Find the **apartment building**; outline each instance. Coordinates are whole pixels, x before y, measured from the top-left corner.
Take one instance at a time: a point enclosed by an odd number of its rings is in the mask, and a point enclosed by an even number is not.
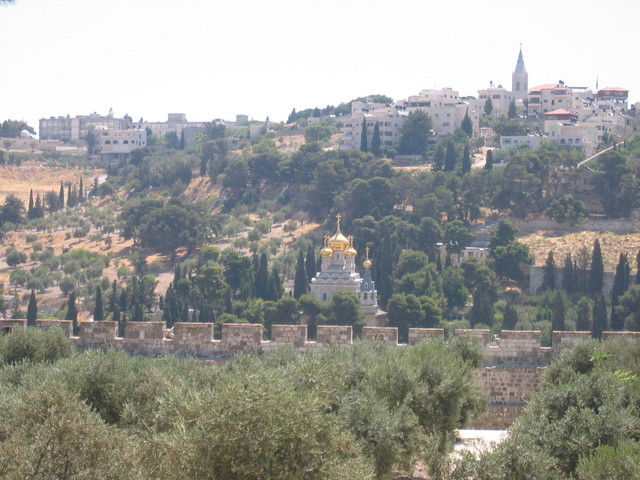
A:
[[[373,139],[373,133],[377,122],[380,131],[381,145],[381,150],[384,151],[397,148],[399,142],[401,129],[408,113],[402,109],[384,104],[369,102],[352,102],[352,111],[350,116],[341,119],[342,125],[341,130],[340,149],[360,149],[362,138],[362,130],[363,122],[366,123],[367,139],[369,147]]]
[[[43,118],[39,120],[39,138],[42,140],[59,140],[68,139],[72,141],[82,140],[86,139],[87,135],[90,130],[125,130],[132,127],[132,119],[127,114],[122,118],[115,118],[111,112],[106,117],[95,112],[89,115],[80,115],[75,117],[65,116]]]
[[[106,157],[114,157],[118,158],[123,156],[127,156],[134,150],[145,147],[147,143],[147,137],[145,129],[130,129],[126,130],[101,130],[96,132],[100,154]]]

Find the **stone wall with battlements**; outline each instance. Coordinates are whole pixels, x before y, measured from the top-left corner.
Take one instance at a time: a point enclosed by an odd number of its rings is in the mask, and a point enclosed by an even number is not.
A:
[[[73,336],[72,322],[42,319],[36,322],[36,326],[43,329],[61,328],[79,350],[116,348],[132,354],[152,357],[170,355],[208,360],[222,360],[241,353],[261,354],[270,352],[282,347],[288,347],[303,352],[325,347],[348,348],[354,341],[352,326],[317,326],[316,341],[309,341],[306,325],[272,325],[271,340],[263,340],[263,326],[259,324],[223,324],[221,331],[221,340],[214,339],[214,325],[210,323],[176,323],[171,331],[167,331],[163,322],[128,322],[124,337],[118,337],[118,325],[114,322],[79,322],[79,336]],[[559,331],[552,334],[552,347],[542,347],[540,331],[503,331],[498,335],[492,335],[489,330],[454,330],[453,335],[471,335],[478,339],[485,355],[485,363],[477,373],[487,393],[488,407],[486,414],[470,425],[475,428],[506,428],[522,410],[527,400],[539,389],[542,372],[554,357],[590,337],[590,332]],[[407,346],[398,342],[398,330],[391,327],[363,327],[361,339],[380,342],[389,346]],[[414,345],[424,340],[445,337],[444,329],[409,329],[407,345]],[[26,326],[26,320],[0,320],[0,334]],[[635,342],[640,341],[640,332],[604,332],[604,338],[623,338]]]

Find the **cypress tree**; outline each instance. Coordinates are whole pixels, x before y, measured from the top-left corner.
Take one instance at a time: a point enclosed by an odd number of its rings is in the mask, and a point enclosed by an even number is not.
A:
[[[380,157],[381,151],[381,140],[379,123],[377,120],[374,127],[371,148],[371,153],[375,155],[376,157]]]
[[[256,273],[255,282],[255,289],[257,297],[261,298],[266,299],[267,291],[267,284],[269,279],[268,270],[268,261],[266,253],[263,252],[260,257],[259,261],[259,265]]]
[[[589,281],[589,293],[593,295],[599,292],[602,292],[604,276],[604,268],[602,254],[599,241],[597,238],[594,243],[594,248],[593,248]],[[594,326],[596,321],[594,316]]]
[[[96,292],[95,307],[93,317],[94,321],[100,321],[104,320],[104,316],[102,296],[101,287],[97,285]]]
[[[454,142],[450,140],[447,144],[444,162],[444,168],[443,166],[444,171],[453,171],[456,169],[457,159],[457,154]]]
[[[487,170],[492,170],[493,168],[493,150],[488,150],[486,154],[486,157],[484,169]]]
[[[471,159],[470,149],[469,144],[465,145],[463,153],[461,169],[463,174],[471,171],[472,162]]]
[[[78,199],[79,203],[82,203],[84,198],[83,187],[83,181],[82,177],[80,178],[78,194]]]
[[[305,269],[305,262],[302,250],[299,250],[294,281],[294,287],[293,296],[297,301],[307,290],[307,275]]]
[[[487,97],[486,101],[485,102],[484,109],[485,115],[489,116],[492,113],[493,109],[492,101],[490,97]]]
[[[184,130],[182,130],[181,133],[179,143],[179,148],[180,150],[184,150],[185,148],[185,139]]]
[[[552,331],[565,331],[565,316],[566,312],[564,302],[562,295],[560,291],[556,291],[556,295],[555,295],[552,313]]]
[[[593,324],[591,334],[592,338],[597,339],[602,339],[602,333],[606,330],[607,326],[607,322],[606,301],[602,292],[597,292],[595,295],[592,317],[593,319]]]
[[[67,304],[67,311],[65,319],[72,321],[73,329],[73,335],[78,337],[79,331],[78,323],[77,318],[78,313],[76,303],[76,297],[75,292],[72,292],[69,297]]]
[[[282,283],[281,277],[280,277],[278,269],[274,266],[271,272],[271,280],[270,282],[272,286],[273,297],[272,297],[274,301],[278,301],[284,294],[284,289]]]
[[[380,304],[382,308],[386,308],[386,305],[392,294],[393,282],[392,275],[394,260],[394,249],[391,235],[387,228],[383,240],[379,263],[377,261],[377,284]]]
[[[60,188],[58,198],[58,203],[59,209],[63,209],[65,205],[64,196],[64,186],[62,180],[60,183]]]
[[[555,290],[555,272],[556,268],[554,258],[553,251],[549,251],[548,256],[546,260],[543,268],[543,272],[542,291],[551,290]]]
[[[468,114],[468,108],[467,111],[461,123],[461,130],[466,133],[469,137],[471,137],[473,133],[473,128],[471,120]]]
[[[512,303],[507,303],[505,309],[504,313],[503,318],[502,330],[514,330],[516,327],[519,320],[517,312],[515,308],[510,304]]]
[[[27,326],[35,326],[36,322],[38,309],[37,308],[37,303],[35,291],[36,290],[32,289],[29,300],[27,311]]]
[[[312,278],[314,278],[316,271],[316,263],[315,252],[312,244],[308,247],[305,264],[305,269],[307,276],[307,282],[310,283]]]
[[[444,145],[441,141],[437,146],[434,155],[433,171],[438,171],[443,170],[445,161],[445,149]]]
[[[619,304],[619,299],[626,291],[629,285],[629,276],[630,270],[627,256],[625,253],[621,253],[619,257],[619,261],[616,268],[611,295],[611,312],[610,321],[611,329],[616,331],[623,330],[624,326],[624,318],[617,312],[616,308]]]
[[[31,219],[35,218],[34,215],[34,202],[33,191],[31,188],[30,191],[28,209],[27,215],[29,219]]]
[[[360,147],[360,151],[364,152],[368,152],[368,141],[367,134],[368,136],[367,128],[366,119],[364,116],[362,122],[361,140]]]
[[[69,182],[67,186],[67,203],[68,207],[73,207],[74,205],[73,199],[72,196],[72,189],[71,182]]]
[[[574,266],[571,254],[567,254],[565,257],[564,270],[563,268],[562,285],[563,289],[569,294],[573,293],[576,290],[574,274]]]
[[[582,297],[576,306],[577,310],[576,331],[590,331],[592,327],[590,317],[590,303],[587,297]]]
[[[508,117],[509,119],[513,119],[517,118],[517,111],[516,104],[515,100],[511,100],[508,111]]]

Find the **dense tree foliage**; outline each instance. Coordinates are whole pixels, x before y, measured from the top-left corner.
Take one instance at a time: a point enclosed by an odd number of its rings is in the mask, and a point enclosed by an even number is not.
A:
[[[303,355],[285,349],[263,357],[238,357],[225,366],[215,367],[187,360],[131,358],[115,351],[87,353],[69,358],[70,343],[64,340],[53,357],[38,354],[44,336],[49,341],[58,334],[24,330],[0,338],[0,353],[8,366],[0,369],[0,404],[5,414],[0,422],[0,471],[3,478],[146,478],[200,479],[241,477],[247,479],[362,479],[387,478],[393,470],[411,470],[419,459],[438,473],[452,448],[452,432],[482,410],[483,396],[474,372],[481,361],[478,344],[467,338],[423,343],[411,349],[387,349],[378,345],[356,344],[348,351],[329,349]],[[7,355],[26,346],[33,345],[33,354]],[[30,363],[17,363],[22,357]]]

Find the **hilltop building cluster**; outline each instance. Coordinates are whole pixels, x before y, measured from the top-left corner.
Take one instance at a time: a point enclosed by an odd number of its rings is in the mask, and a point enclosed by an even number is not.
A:
[[[495,117],[507,117],[511,108],[516,107],[519,118],[525,119],[535,134],[519,136],[501,136],[500,147],[525,145],[535,148],[549,142],[580,149],[588,155],[594,153],[598,144],[607,136],[625,138],[633,132],[636,106],[628,107],[628,90],[617,87],[596,88],[595,93],[586,87],[571,87],[562,82],[529,87],[528,76],[521,48],[512,76],[511,90],[491,82],[488,88],[478,90],[478,97],[460,97],[459,92],[450,88],[423,90],[418,94],[390,105],[378,103],[353,102],[351,115],[341,120],[342,125],[340,147],[344,149],[358,149],[361,144],[361,135],[365,130],[371,145],[375,124],[379,127],[382,150],[398,149],[402,127],[409,113],[419,109],[428,113],[433,123],[432,139],[433,143],[461,128],[463,119],[468,115],[472,124],[472,138],[489,135],[480,125],[480,119],[483,114]]]
[[[490,82],[488,87],[479,89],[476,97],[462,97],[454,88],[426,89],[390,104],[376,102],[352,101],[350,115],[339,116],[340,138],[339,145],[340,149],[360,149],[363,132],[367,134],[367,144],[371,146],[377,125],[381,151],[398,150],[403,125],[411,112],[422,110],[429,114],[432,124],[429,143],[434,144],[461,128],[464,118],[471,121],[472,138],[494,139],[496,133],[481,123],[481,118],[488,116],[496,118],[511,117],[526,121],[530,133],[523,135],[501,135],[497,147],[526,146],[536,149],[546,142],[581,150],[587,155],[593,154],[599,143],[611,139],[628,137],[637,126],[636,111],[640,109],[640,104],[628,106],[629,91],[623,88],[611,87],[591,89],[583,86],[570,86],[562,81],[530,87],[522,49],[520,49],[509,89],[503,85]],[[145,147],[148,133],[159,137],[176,136],[185,147],[195,145],[198,134],[206,134],[212,125],[222,125],[230,129],[248,127],[251,139],[265,129],[265,125],[250,121],[247,115],[238,115],[234,123],[218,119],[212,122],[188,121],[184,113],[170,113],[164,122],[134,121],[127,115],[117,119],[110,110],[107,116],[97,114],[44,118],[39,121],[39,137],[44,141],[82,142],[93,134],[97,151],[106,156],[121,156],[130,154],[136,148]],[[310,118],[309,124],[322,122],[323,118]]]

